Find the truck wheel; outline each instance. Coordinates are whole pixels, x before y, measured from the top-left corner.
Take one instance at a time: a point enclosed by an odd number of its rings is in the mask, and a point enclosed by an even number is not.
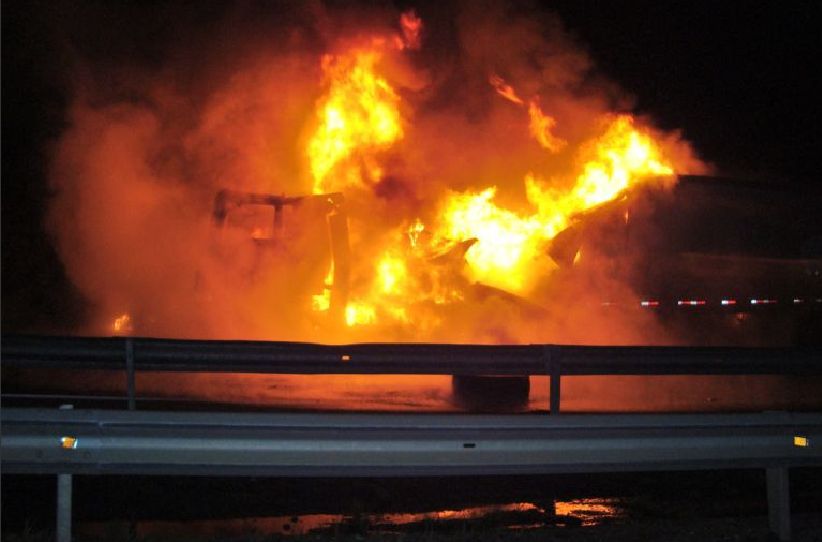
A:
[[[528,376],[452,375],[452,386],[453,396],[456,404],[468,410],[477,411],[521,410],[527,407],[530,389],[530,381]]]

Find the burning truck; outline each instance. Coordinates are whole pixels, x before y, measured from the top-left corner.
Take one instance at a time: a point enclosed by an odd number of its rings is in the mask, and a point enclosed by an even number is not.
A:
[[[773,338],[775,315],[787,316],[793,326],[787,342],[805,342],[813,339],[822,291],[822,231],[814,231],[814,209],[796,196],[765,186],[726,179],[684,176],[674,190],[644,186],[572,217],[567,228],[559,232],[545,249],[556,267],[550,286],[556,291],[573,282],[576,274],[592,275],[593,271],[585,268],[589,259],[615,279],[615,284],[630,284],[629,291],[598,290],[598,304],[604,311],[617,307],[651,311],[675,320],[678,315],[691,315],[679,324],[683,333],[689,325],[703,328],[702,344],[710,333],[715,338],[706,342],[735,343],[761,339],[750,320],[766,314]],[[349,306],[351,253],[344,197],[339,193],[292,197],[221,190],[214,200],[213,219],[220,229],[230,223],[229,215],[242,214],[248,206],[270,207],[268,230],[238,220],[235,226],[245,227],[252,242],[263,250],[283,244],[298,252],[293,258],[311,260],[310,266],[330,269],[312,297],[314,311],[329,313],[326,324],[342,328],[358,323]],[[535,320],[545,316],[545,308],[504,289],[458,279],[469,250],[479,241],[474,236],[450,245],[446,251],[413,263],[425,274],[437,273],[442,266],[453,266],[450,286],[473,296],[494,296]],[[287,207],[312,218],[311,236],[286,230],[283,215]],[[418,244],[421,230],[409,232],[409,247]],[[396,280],[386,269],[384,283]],[[464,294],[451,302],[466,303]],[[729,330],[737,331],[735,339],[726,334]],[[711,318],[717,314],[724,315],[717,321]]]
[[[604,311],[622,307],[652,312],[689,344],[768,346],[818,342],[822,324],[822,230],[816,217],[816,197],[767,183],[705,176],[681,176],[671,191],[644,186],[582,215],[554,239],[549,252],[566,274],[584,273],[585,259],[574,261],[580,254],[597,253],[599,265],[604,265],[619,284],[630,284],[631,297],[620,297],[620,292],[599,291]]]
[[[188,93],[149,73],[128,85],[128,101],[87,85],[77,96],[51,168],[55,193],[49,221],[68,276],[93,308],[86,332],[201,338],[287,340],[339,343],[378,341],[485,343],[669,344],[749,342],[760,316],[789,307],[812,323],[818,294],[819,252],[793,253],[786,258],[722,245],[722,239],[759,230],[686,214],[685,209],[715,209],[718,199],[691,194],[696,183],[723,191],[720,180],[685,176],[710,172],[678,133],[658,130],[596,77],[591,60],[557,24],[538,25],[531,16],[501,7],[464,5],[456,34],[427,48],[424,22],[414,11],[323,26],[324,38],[314,43],[318,30],[298,26],[277,36],[279,48],[255,47],[246,62],[230,62],[229,75]],[[734,333],[700,333],[695,318],[708,315],[715,308]],[[771,335],[774,343],[790,340],[789,332]]]
[[[553,274],[551,288],[561,289],[575,282],[576,274],[591,275],[594,271],[585,269],[589,258],[616,279],[616,283],[632,286],[627,292],[600,290],[600,307],[590,307],[591,311],[648,311],[694,344],[729,344],[770,345],[783,343],[804,344],[817,340],[822,326],[822,231],[814,231],[814,210],[796,197],[765,186],[724,179],[691,176],[680,178],[676,190],[662,189],[653,185],[622,193],[612,200],[573,217],[567,228],[558,233],[545,250],[559,269]],[[315,309],[328,314],[324,325],[338,330],[357,323],[348,311],[350,254],[347,215],[341,193],[291,197],[220,190],[215,199],[213,214],[216,225],[226,227],[230,214],[241,213],[248,205],[272,208],[270,234],[264,237],[257,226],[249,237],[262,248],[286,243],[300,251],[299,258],[314,257],[316,264],[330,269],[314,299]],[[470,408],[523,407],[528,401],[529,381],[527,377],[453,376],[455,398]],[[549,315],[544,308],[503,289],[453,280],[451,285],[472,296],[456,298],[450,303],[474,303],[477,296],[493,296],[518,313],[536,321]],[[478,241],[474,237],[451,246],[447,252],[416,262],[427,274],[443,265],[454,266],[455,277],[465,263],[467,251]],[[311,216],[316,230],[307,243],[285,230],[283,214],[286,207]],[[419,238],[409,237],[409,244],[419,243]]]

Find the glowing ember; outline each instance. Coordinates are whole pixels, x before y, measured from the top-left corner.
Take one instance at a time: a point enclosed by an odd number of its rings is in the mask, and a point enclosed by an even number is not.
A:
[[[133,325],[132,320],[129,314],[125,314],[125,313],[115,318],[112,324],[112,329],[115,335],[123,335],[131,333],[133,330]]]
[[[421,45],[421,36],[420,36],[423,25],[422,20],[416,14],[414,10],[410,10],[403,13],[400,18],[400,23],[403,35],[403,42],[405,46],[410,49],[419,49]]]

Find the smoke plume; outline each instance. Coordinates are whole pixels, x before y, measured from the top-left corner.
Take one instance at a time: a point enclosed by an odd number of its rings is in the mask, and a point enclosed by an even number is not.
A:
[[[419,238],[429,241],[450,194],[477,193],[496,186],[493,203],[520,217],[540,216],[524,179],[535,178],[542,190],[562,193],[574,187],[587,152],[613,119],[629,113],[679,174],[706,169],[678,134],[660,132],[634,108],[629,95],[597,73],[594,61],[552,13],[499,2],[457,2],[415,11],[420,27],[392,5],[344,7],[319,2],[209,6],[196,14],[193,6],[171,5],[156,12],[140,7],[86,6],[68,22],[72,50],[71,105],[49,169],[54,194],[49,213],[49,228],[69,276],[88,301],[93,316],[80,332],[96,334],[123,332],[152,336],[320,341],[385,340],[481,342],[647,343],[674,342],[647,312],[601,310],[605,296],[628,298],[637,295],[623,276],[614,275],[605,256],[583,252],[584,272],[562,270],[549,255],[550,243],[538,243],[523,290],[514,292],[479,279],[465,267],[471,239],[457,239],[435,254],[406,261],[402,277],[414,276],[407,306],[388,305],[389,288],[375,293],[374,267],[402,241],[417,219],[425,226]],[[380,51],[373,68],[395,96],[403,134],[385,144],[368,141],[332,164],[328,178],[343,184],[351,248],[350,303],[369,301],[376,311],[359,325],[334,322],[311,302],[326,286],[330,263],[327,218],[305,205],[284,211],[283,235],[272,240],[273,209],[247,206],[233,209],[226,226],[214,224],[214,200],[220,190],[291,196],[311,195],[318,181],[306,149],[323,125],[319,111],[334,83],[327,66],[340,66],[348,52],[365,48]],[[495,77],[509,85],[521,103],[501,95],[488,80]],[[548,147],[529,130],[537,111]],[[442,301],[439,288],[447,288],[454,295]]]

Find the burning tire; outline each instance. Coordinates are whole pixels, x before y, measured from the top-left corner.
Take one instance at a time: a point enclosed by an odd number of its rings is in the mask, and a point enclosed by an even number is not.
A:
[[[452,380],[452,390],[455,403],[468,410],[481,411],[516,410],[521,410],[527,407],[530,389],[530,381],[528,376],[495,376],[453,375]]]

